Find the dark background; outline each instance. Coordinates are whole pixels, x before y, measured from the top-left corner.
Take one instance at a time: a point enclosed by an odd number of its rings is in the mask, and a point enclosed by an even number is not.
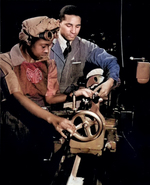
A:
[[[2,0],[1,5],[1,52],[7,52],[14,44],[18,43],[18,35],[21,29],[21,25],[22,21],[28,18],[45,15],[49,17],[58,18],[60,9],[65,5],[70,4],[74,4],[79,6],[83,12],[82,19],[82,27],[79,36],[97,43],[99,46],[105,48],[110,53],[117,57],[121,70],[120,75],[122,83],[116,92],[119,99],[118,107],[123,106],[125,110],[134,113],[134,117],[133,121],[130,114],[122,113],[121,116],[123,132],[126,134],[125,138],[126,139],[119,143],[117,156],[119,161],[117,164],[117,158],[115,162],[110,168],[111,172],[115,169],[116,171],[123,179],[126,184],[129,185],[128,177],[133,180],[132,184],[149,185],[150,167],[150,119],[150,81],[146,84],[139,84],[136,80],[136,73],[137,61],[130,61],[130,55],[137,58],[145,57],[147,61],[150,61],[150,49],[149,45],[150,41],[150,30],[149,19],[150,1],[144,0],[140,1],[128,0],[97,0],[81,1],[53,0]],[[118,175],[113,173],[112,174],[113,178]],[[137,177],[138,181],[134,181]],[[125,183],[120,182],[121,185]]]

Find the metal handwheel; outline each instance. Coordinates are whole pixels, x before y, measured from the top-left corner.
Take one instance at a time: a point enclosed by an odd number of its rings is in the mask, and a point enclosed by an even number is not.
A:
[[[80,110],[82,111],[78,111],[77,113],[72,119],[73,122],[76,127],[76,132],[72,135],[79,140],[84,141],[90,141],[96,139],[101,133],[103,126],[103,124],[101,119],[98,115],[91,111],[87,110]]]

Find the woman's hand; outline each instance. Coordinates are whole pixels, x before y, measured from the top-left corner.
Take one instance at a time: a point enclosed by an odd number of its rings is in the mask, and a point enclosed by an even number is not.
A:
[[[67,138],[67,137],[63,132],[63,130],[66,130],[73,135],[76,130],[76,127],[75,126],[70,120],[60,117],[57,116],[52,114],[49,121],[48,122],[52,123],[56,130],[65,138]]]
[[[87,88],[82,88],[84,89],[80,89],[74,92],[75,96],[79,97],[77,96],[83,96],[87,98],[91,98],[92,100],[92,98],[95,93],[95,92]]]
[[[50,124],[54,124],[53,125],[58,132],[65,138],[67,138],[65,134],[61,131],[66,130],[72,134],[74,133],[76,129],[74,125],[70,120],[60,117],[57,116],[53,114],[46,110],[45,110],[36,104],[31,100],[19,92],[14,92],[16,93],[13,93],[14,98],[27,110],[32,114],[39,118],[40,118],[46,121]]]

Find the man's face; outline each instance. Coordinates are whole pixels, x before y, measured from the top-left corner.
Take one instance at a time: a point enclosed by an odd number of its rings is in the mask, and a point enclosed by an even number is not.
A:
[[[81,28],[81,18],[79,16],[73,15],[65,15],[65,19],[60,22],[60,33],[66,40],[73,41],[77,35],[78,35]]]
[[[31,54],[35,57],[34,58],[38,59],[38,60],[43,58],[44,57],[50,56],[49,55],[49,53],[52,46],[52,41],[47,41],[43,39],[40,39],[38,40],[33,44],[30,46],[30,50]]]

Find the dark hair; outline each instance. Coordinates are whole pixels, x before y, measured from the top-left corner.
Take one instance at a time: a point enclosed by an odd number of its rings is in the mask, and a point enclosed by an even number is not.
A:
[[[36,37],[32,37],[30,40],[30,38],[28,39],[31,43],[31,45],[32,45],[41,38]],[[19,42],[20,46],[22,45],[23,46],[23,50],[28,47],[28,45],[26,41],[22,40]]]
[[[36,44],[34,43],[40,39],[41,38],[35,37],[31,37],[33,38],[29,39],[31,45],[29,46],[26,41],[22,40],[19,42],[19,46],[22,46],[22,49],[25,53],[26,51],[27,49],[27,51],[31,57],[35,60],[37,60],[37,59],[31,51],[30,49],[33,44]]]
[[[63,7],[60,11],[59,17],[60,21],[60,22],[65,19],[65,14],[70,15],[74,15],[82,17],[81,16],[80,10],[76,7],[78,6],[72,5],[67,5]]]

